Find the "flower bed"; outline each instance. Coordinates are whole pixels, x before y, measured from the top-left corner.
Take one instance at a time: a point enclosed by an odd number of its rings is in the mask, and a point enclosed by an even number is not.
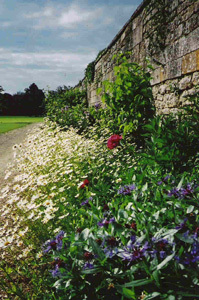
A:
[[[1,250],[3,259],[0,266],[3,274],[0,278],[1,286],[6,292],[21,299],[136,299],[184,299],[188,297],[194,299],[199,296],[198,266],[199,259],[198,218],[198,197],[199,193],[197,159],[194,168],[189,172],[169,174],[158,164],[149,164],[147,158],[130,143],[119,136],[108,134],[109,138],[102,138],[97,140],[80,135],[72,128],[65,132],[53,123],[47,123],[43,129],[29,136],[25,145],[16,147],[19,175],[15,177],[13,185],[7,186],[2,192],[1,198],[6,200],[6,204],[2,209],[1,214],[7,221],[1,225]],[[11,175],[8,171],[7,178]]]

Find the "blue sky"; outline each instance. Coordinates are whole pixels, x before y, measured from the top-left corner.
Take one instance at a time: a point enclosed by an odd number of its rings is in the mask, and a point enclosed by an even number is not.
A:
[[[59,0],[52,1],[44,0],[0,0],[0,84],[6,92],[13,94],[19,91],[22,91],[34,82],[41,88],[46,90],[47,88],[54,89],[59,86],[66,85],[74,86],[84,75],[84,71],[88,63],[94,59],[100,50],[105,49],[142,1],[138,0]]]

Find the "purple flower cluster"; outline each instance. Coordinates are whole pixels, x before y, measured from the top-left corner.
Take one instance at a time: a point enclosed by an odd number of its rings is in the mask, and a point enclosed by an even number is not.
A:
[[[132,191],[135,190],[136,186],[133,184],[129,185],[126,185],[122,187],[118,190],[118,194],[127,195],[131,195]]]
[[[136,241],[136,237],[134,236],[132,236],[129,242],[125,248],[124,246],[124,249],[120,251],[119,256],[123,258],[123,260],[128,261],[128,265],[129,264],[136,261],[141,260],[147,255],[147,250],[149,246],[147,241],[143,246],[142,246],[140,242]]]
[[[168,243],[170,242],[166,239],[162,238],[155,239],[157,238],[152,238],[152,246],[153,250],[148,253],[152,256],[150,257],[157,257],[157,255],[162,259],[164,259],[166,256],[171,254],[171,246],[174,244]]]
[[[116,255],[118,254],[118,243],[117,239],[113,236],[105,237],[103,242],[101,246],[105,248],[103,250],[107,258],[112,258]]]
[[[47,247],[43,252],[46,253],[48,253],[50,250],[59,251],[62,249],[63,242],[62,240],[64,236],[65,232],[63,230],[59,232],[60,233],[56,235],[54,239],[48,241],[42,246]]]
[[[193,194],[194,190],[194,188],[197,186],[193,187],[194,186],[189,183],[185,188],[181,188],[179,189],[175,187],[170,191],[169,190],[168,195],[169,197],[174,196],[176,198],[182,199],[188,196],[191,196]]]
[[[195,264],[199,262],[199,242],[195,240],[192,245],[191,250],[190,252],[185,252],[181,257],[177,256],[175,257],[178,262],[186,266],[193,266],[191,265]]]
[[[54,267],[54,269],[49,271],[51,272],[49,273],[51,273],[53,277],[61,277],[62,273],[60,272],[60,268],[66,268],[66,264],[61,260],[59,258],[55,258],[55,259],[52,264]]]

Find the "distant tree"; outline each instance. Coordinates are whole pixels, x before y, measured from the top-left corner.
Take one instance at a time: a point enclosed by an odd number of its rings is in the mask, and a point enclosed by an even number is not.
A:
[[[25,114],[30,115],[42,115],[44,112],[44,100],[45,96],[43,91],[37,87],[38,86],[34,83],[29,86],[30,87],[25,89],[25,93],[23,99],[23,109]]]
[[[7,93],[3,93],[2,94],[3,90],[2,86],[0,86],[0,115],[21,115],[38,116],[43,114],[44,112],[44,100],[45,96],[42,90],[38,88],[36,84],[34,83],[29,86],[30,87],[25,89],[25,92],[18,92],[15,94],[13,96]]]

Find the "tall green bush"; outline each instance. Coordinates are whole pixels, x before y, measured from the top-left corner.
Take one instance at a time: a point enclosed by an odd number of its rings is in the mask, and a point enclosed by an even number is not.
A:
[[[102,100],[109,112],[111,118],[108,121],[108,125],[112,131],[123,133],[124,136],[128,133],[132,133],[136,136],[149,121],[149,119],[153,117],[155,111],[153,103],[152,88],[151,90],[150,81],[151,77],[149,72],[147,72],[140,66],[137,63],[129,62],[128,53],[125,55],[121,54],[118,56],[113,56],[113,58],[116,62],[114,69],[115,81],[104,80],[102,88],[98,89],[98,93],[102,93]],[[147,68],[152,68],[149,64]]]

